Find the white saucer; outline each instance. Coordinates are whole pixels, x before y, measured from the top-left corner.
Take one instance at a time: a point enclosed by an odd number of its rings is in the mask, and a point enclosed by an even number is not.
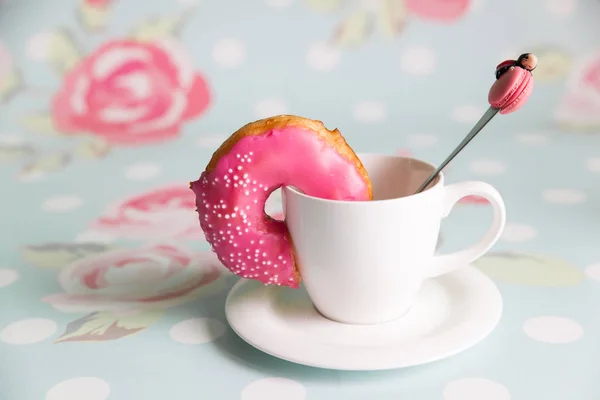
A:
[[[226,302],[226,316],[233,330],[245,341],[263,352],[288,361],[315,367],[343,370],[382,370],[418,365],[452,356],[474,345],[486,337],[498,324],[502,311],[502,298],[495,284],[485,275],[473,267],[469,266],[439,278],[429,280],[425,282],[412,308],[404,317],[386,324],[366,326],[342,324],[326,319],[315,310],[305,290],[268,286],[256,281],[241,280],[231,289]]]

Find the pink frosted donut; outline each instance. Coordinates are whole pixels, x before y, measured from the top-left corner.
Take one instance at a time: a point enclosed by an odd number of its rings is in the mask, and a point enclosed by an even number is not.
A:
[[[213,155],[205,170],[197,181],[189,184],[196,196],[196,204],[201,226],[209,243],[221,262],[233,273],[244,278],[258,280],[266,284],[273,284],[297,288],[301,280],[294,255],[293,248],[285,223],[270,217],[264,211],[265,202],[271,193],[282,186],[293,186],[309,195],[326,199],[366,201],[372,199],[371,183],[361,162],[337,129],[330,131],[319,121],[288,115],[282,115],[253,122],[244,126],[227,139]]]

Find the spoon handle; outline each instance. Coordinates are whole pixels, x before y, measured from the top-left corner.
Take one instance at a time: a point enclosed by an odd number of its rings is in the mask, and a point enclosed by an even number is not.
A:
[[[415,194],[423,191],[437,176],[446,165],[472,140],[489,122],[500,110],[499,108],[490,107],[475,125],[466,137],[462,141],[444,161],[440,165],[418,189]]]

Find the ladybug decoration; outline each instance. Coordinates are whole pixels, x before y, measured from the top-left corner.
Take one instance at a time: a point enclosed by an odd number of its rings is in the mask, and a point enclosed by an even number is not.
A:
[[[537,58],[534,54],[530,53],[521,54],[517,60],[507,60],[499,64],[496,68],[496,79],[499,79],[504,73],[517,67],[523,68],[531,73],[535,69],[537,65]]]

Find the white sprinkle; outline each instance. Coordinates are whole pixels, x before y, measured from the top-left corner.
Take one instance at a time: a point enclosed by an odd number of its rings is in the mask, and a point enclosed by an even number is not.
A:
[[[234,171],[232,169],[228,169],[228,172],[231,173]]]
[[[246,173],[245,174],[244,172],[243,177],[245,180],[248,176],[248,174]]]
[[[240,154],[236,154],[236,157],[239,158],[240,158]]]
[[[247,189],[245,192],[246,195],[249,195],[250,193]]]
[[[237,168],[238,170],[242,170],[242,166],[238,166]]]
[[[261,240],[260,239],[259,244],[263,244],[264,242],[265,241]]]
[[[234,180],[237,180],[238,178],[237,174],[236,176],[235,174],[233,177]]]
[[[229,219],[230,218],[229,214],[226,214],[225,217],[225,219]]]

